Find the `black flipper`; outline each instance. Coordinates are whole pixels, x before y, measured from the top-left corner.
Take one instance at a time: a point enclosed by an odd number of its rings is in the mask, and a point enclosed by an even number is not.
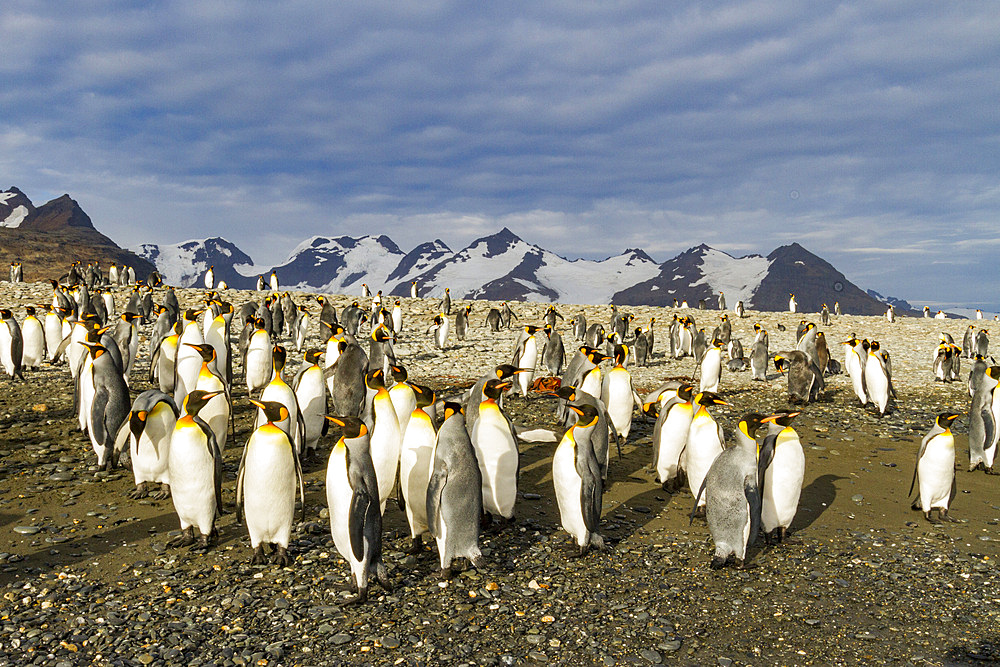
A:
[[[756,484],[752,483],[752,479],[746,479],[744,486],[744,492],[749,508],[750,531],[747,542],[748,546],[755,544],[760,529],[761,521],[762,501],[760,491]]]

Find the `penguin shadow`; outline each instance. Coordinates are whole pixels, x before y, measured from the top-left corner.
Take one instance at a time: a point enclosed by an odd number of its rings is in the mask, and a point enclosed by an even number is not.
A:
[[[993,635],[980,639],[976,644],[958,645],[949,647],[945,652],[945,665],[976,665],[997,664],[1000,660],[1000,635]]]
[[[46,531],[38,533],[34,541],[40,542],[33,552],[21,553],[23,559],[14,564],[15,568],[14,572],[0,572],[0,586],[4,586],[15,580],[18,574],[40,570],[52,570],[64,564],[78,563],[125,548],[126,553],[131,549],[122,545],[139,540],[150,534],[150,530],[155,530],[157,534],[165,536],[168,531],[175,527],[175,516],[171,511],[159,515],[128,523],[90,535],[82,535],[60,543],[45,543],[45,538],[60,534]]]
[[[803,530],[809,527],[827,510],[832,506],[837,494],[835,482],[839,480],[848,479],[847,477],[831,474],[826,474],[818,477],[802,489],[800,496],[799,507],[792,524],[791,529],[793,533]]]

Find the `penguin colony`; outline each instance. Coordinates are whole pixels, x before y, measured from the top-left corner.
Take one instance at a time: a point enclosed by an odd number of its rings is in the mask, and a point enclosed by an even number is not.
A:
[[[472,321],[476,302],[457,307],[454,331],[462,341],[470,327],[520,330],[512,353],[464,393],[439,397],[432,388],[414,382],[392,344],[423,330],[446,355],[453,305],[447,289],[431,322],[407,322],[404,299],[389,303],[363,285],[363,297],[338,313],[327,296],[308,296],[299,304],[279,288],[277,275],[257,279],[262,298],[234,309],[216,283],[212,266],[205,274],[202,307],[181,311],[175,292],[155,273],[139,285],[131,268],[76,264],[52,285],[52,302],[26,307],[20,323],[11,308],[0,308],[0,364],[11,381],[30,382],[30,372],[44,364],[67,366],[74,383],[74,406],[80,429],[88,434],[98,465],[110,469],[127,459],[136,481],[130,498],[172,498],[181,534],[167,546],[210,550],[222,515],[222,453],[234,435],[233,387],[244,386],[257,415],[243,449],[236,484],[236,520],[248,530],[255,564],[292,565],[288,551],[298,495],[301,521],[305,512],[301,460],[327,457],[327,500],[333,541],[350,568],[357,603],[366,600],[371,582],[392,587],[382,557],[382,520],[389,498],[398,497],[410,530],[411,554],[423,550],[425,536],[434,540],[443,577],[450,576],[456,559],[464,558],[475,568],[489,567],[478,545],[484,524],[502,529],[516,516],[520,441],[553,442],[552,478],[562,526],[571,536],[577,556],[605,546],[600,530],[603,494],[612,456],[629,439],[634,418],[654,423],[650,460],[662,488],[672,493],[687,487],[694,499],[691,516],[704,518],[715,545],[711,568],[743,563],[761,531],[769,545],[784,541],[795,516],[807,462],[793,420],[824,394],[827,377],[846,372],[860,408],[885,416],[896,401],[890,353],[877,341],[854,336],[838,342],[844,361],[837,361],[817,324],[801,319],[792,349],[771,353],[766,328],[753,323],[748,358],[726,312],[709,331],[687,313],[668,312],[667,340],[654,349],[654,317],[646,327],[631,328],[634,317],[612,305],[607,327],[578,313],[568,320],[551,305],[538,324],[522,323],[507,303],[487,310],[481,326]],[[934,381],[961,381],[961,359],[968,359],[970,469],[993,474],[1000,431],[1000,368],[988,354],[988,329],[970,324],[960,347],[944,332],[932,355]],[[928,521],[947,521],[955,484],[955,444],[951,429],[960,412],[939,413],[919,448],[909,495]],[[787,403],[770,414],[744,414],[730,437],[712,415],[714,406],[725,405],[725,372],[752,371],[754,380],[767,380],[768,364],[787,378]],[[656,354],[694,361],[692,379],[670,379],[641,398],[632,381],[628,366],[649,364]],[[518,427],[504,408],[505,395],[552,401],[553,429],[528,432]],[[133,375],[141,331],[148,336],[148,378]],[[304,349],[314,313],[323,347]],[[303,359],[293,377],[285,370],[292,347]],[[19,263],[11,266],[10,282],[24,280]],[[732,309],[737,321],[748,316],[741,301]],[[825,303],[819,315],[825,326],[831,318]],[[565,344],[557,319],[568,325]],[[801,312],[793,294],[788,311]],[[409,299],[420,299],[413,283]]]

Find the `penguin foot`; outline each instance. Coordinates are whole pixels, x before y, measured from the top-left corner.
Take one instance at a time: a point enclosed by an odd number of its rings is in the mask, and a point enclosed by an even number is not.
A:
[[[281,568],[291,567],[292,562],[285,547],[278,545],[275,549],[271,556],[271,563],[276,565]]]
[[[693,518],[706,519],[706,506],[703,505],[696,508],[691,516]]]
[[[453,574],[453,569],[449,566],[440,569],[438,577],[443,581],[448,581],[452,578]]]
[[[718,570],[723,568],[727,564],[728,560],[727,558],[719,556],[714,556],[711,561],[709,565],[710,569],[714,570]]]
[[[486,566],[486,562],[483,556],[480,554],[471,558],[470,561],[477,571],[481,572],[485,570]]]
[[[987,467],[985,467],[985,471],[987,475],[1000,475],[1000,472],[994,471],[994,468],[991,466]]]
[[[210,548],[210,535],[201,534],[194,545],[190,547],[190,552],[203,554],[208,552]]]
[[[342,604],[347,605],[355,605],[360,604],[367,601],[368,595],[368,591],[367,587],[363,588],[359,588],[357,595],[351,597],[344,600]]]
[[[950,515],[947,509],[939,509],[939,519],[942,521],[957,523],[961,521],[955,518]]]
[[[926,511],[928,512],[924,512],[924,516],[927,521],[933,524],[939,524],[942,522],[932,517],[932,515],[931,511]]]
[[[421,536],[416,536],[411,539],[411,545],[403,552],[407,554],[414,555],[421,553],[423,549],[423,544]]]
[[[739,569],[749,569],[749,562],[743,559],[735,558],[733,561],[734,568]]]
[[[263,565],[267,563],[267,558],[265,552],[263,543],[260,543],[254,551],[251,561],[251,566]]]
[[[149,494],[149,488],[147,482],[143,482],[138,484],[134,490],[127,495],[131,499],[141,499],[147,497]]]
[[[161,483],[160,491],[152,495],[151,497],[156,500],[164,500],[170,498],[171,494],[169,484]]]
[[[177,548],[191,545],[195,543],[194,534],[194,527],[189,527],[182,530],[181,535],[167,542],[166,545],[169,548]]]
[[[915,499],[911,504],[911,510],[919,510],[922,508],[921,507],[919,503],[919,499]]]

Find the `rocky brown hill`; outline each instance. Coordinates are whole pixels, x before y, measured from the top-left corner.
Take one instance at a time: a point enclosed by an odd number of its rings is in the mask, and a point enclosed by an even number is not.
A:
[[[22,263],[25,281],[34,282],[59,277],[67,272],[71,261],[98,262],[106,269],[112,263],[133,267],[141,280],[156,268],[150,262],[119,246],[95,228],[90,218],[73,198],[65,194],[36,208],[25,195],[14,187],[0,193],[0,215],[9,226],[0,226],[0,268],[16,261]]]

